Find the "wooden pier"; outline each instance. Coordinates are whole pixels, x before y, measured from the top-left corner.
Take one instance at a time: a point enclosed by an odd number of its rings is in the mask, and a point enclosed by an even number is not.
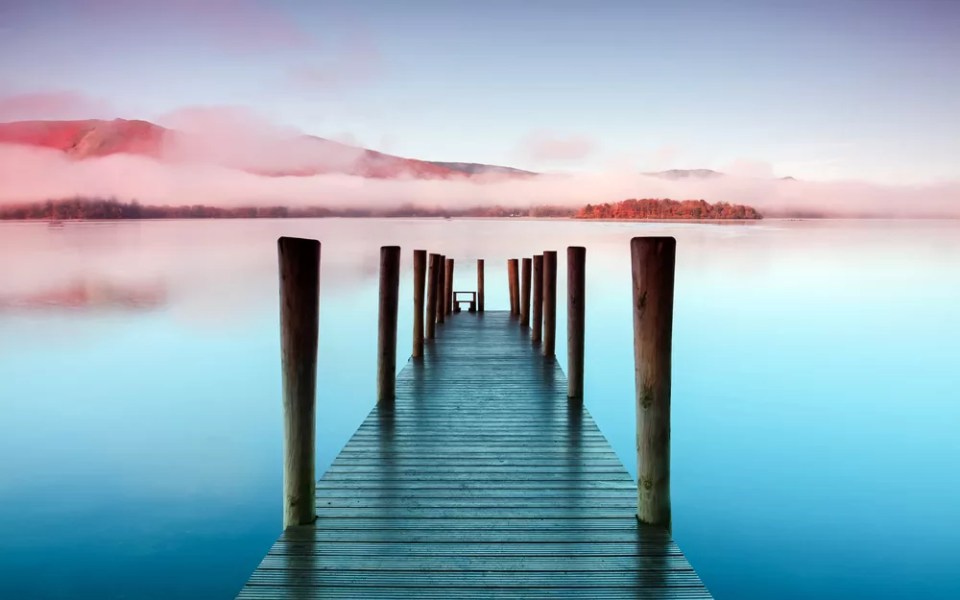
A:
[[[393,400],[381,399],[316,485],[316,522],[287,527],[239,594],[240,599],[295,598],[708,598],[712,597],[670,536],[669,527],[638,521],[638,488],[578,398],[569,398],[567,380],[552,353],[546,356],[513,312],[462,312],[449,315],[425,344],[423,358],[411,358],[396,378]]]

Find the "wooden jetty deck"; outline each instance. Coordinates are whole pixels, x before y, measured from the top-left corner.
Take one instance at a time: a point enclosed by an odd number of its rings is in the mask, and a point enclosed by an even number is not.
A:
[[[642,524],[637,520],[637,487],[581,402],[568,399],[567,381],[554,356],[545,357],[511,312],[461,312],[447,316],[434,339],[426,341],[423,357],[411,359],[397,377],[394,402],[379,402],[316,485],[316,523],[287,527],[239,594],[240,599],[295,598],[611,598],[708,598],[712,597],[665,528]]]

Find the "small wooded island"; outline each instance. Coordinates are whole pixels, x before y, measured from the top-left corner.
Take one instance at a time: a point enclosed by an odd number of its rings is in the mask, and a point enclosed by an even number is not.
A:
[[[723,220],[750,220],[761,219],[762,215],[757,210],[750,206],[720,202],[712,204],[702,200],[692,200],[676,201],[668,199],[642,199],[638,200],[626,200],[612,204],[588,205],[576,212],[574,217],[584,219],[646,219]]]
[[[763,216],[753,207],[738,204],[710,203],[703,200],[633,199],[614,203],[592,204],[579,208],[545,205],[526,207],[495,206],[457,208],[402,205],[392,208],[343,208],[319,206],[297,207],[273,206],[222,207],[199,204],[174,206],[166,205],[143,205],[136,201],[124,202],[114,199],[84,198],[71,198],[0,206],[0,220],[41,220],[54,221],[77,220],[260,218],[385,217],[528,217],[627,220],[759,220]]]

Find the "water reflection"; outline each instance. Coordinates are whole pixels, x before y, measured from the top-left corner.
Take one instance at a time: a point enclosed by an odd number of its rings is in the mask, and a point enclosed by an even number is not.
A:
[[[81,279],[59,287],[46,289],[37,292],[18,295],[0,296],[0,310],[53,309],[96,310],[145,310],[157,308],[166,302],[166,292],[164,286],[158,282],[152,285],[118,285],[102,280],[85,280]]]
[[[231,597],[279,532],[280,449],[279,350],[275,242],[280,234],[322,239],[317,468],[325,470],[375,402],[376,276],[380,244],[404,247],[398,367],[411,348],[411,252],[415,246],[457,258],[454,288],[475,289],[474,258],[486,258],[486,306],[490,310],[507,307],[506,259],[577,244],[588,247],[585,404],[629,470],[635,472],[628,239],[635,235],[674,235],[679,243],[675,326],[672,457],[674,534],[717,597],[764,598],[847,597],[850,589],[875,598],[960,596],[953,568],[960,560],[960,483],[948,476],[960,451],[957,369],[960,359],[960,226],[955,222],[763,222],[755,226],[462,220],[329,220],[305,221],[67,223],[54,230],[39,224],[0,224],[0,297],[24,297],[84,280],[133,289],[163,282],[164,303],[148,311],[0,311],[0,452],[7,457],[0,483],[0,553],[8,567],[0,581],[1,597],[151,597],[139,582],[156,582],[155,598]],[[565,364],[565,301],[558,303],[557,357]],[[911,484],[890,492],[891,473],[908,474]],[[561,258],[557,285],[562,299],[566,276]],[[67,521],[71,528],[37,527]]]

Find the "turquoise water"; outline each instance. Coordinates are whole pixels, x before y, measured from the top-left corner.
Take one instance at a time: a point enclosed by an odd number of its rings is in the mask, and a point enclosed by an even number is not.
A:
[[[586,403],[627,468],[635,474],[633,386],[628,238],[637,235],[675,235],[678,241],[674,361],[672,462],[675,537],[717,598],[960,598],[960,481],[956,476],[960,441],[960,221],[769,221],[747,225],[653,224],[538,221],[328,219],[296,221],[187,221],[65,224],[0,224],[0,590],[0,598],[232,598],[281,530],[279,348],[275,240],[278,235],[310,236],[323,241],[318,408],[318,464],[324,470],[374,404],[377,258],[380,244],[399,244],[404,247],[399,355],[408,356],[411,339],[411,250],[422,247],[457,258],[455,289],[475,289],[475,258],[487,259],[487,309],[507,307],[505,258],[561,249],[559,290],[564,293],[564,246],[588,246]],[[55,307],[79,283],[96,299]],[[565,364],[563,301],[558,319],[558,358]],[[120,303],[128,289],[141,296],[141,307]]]

